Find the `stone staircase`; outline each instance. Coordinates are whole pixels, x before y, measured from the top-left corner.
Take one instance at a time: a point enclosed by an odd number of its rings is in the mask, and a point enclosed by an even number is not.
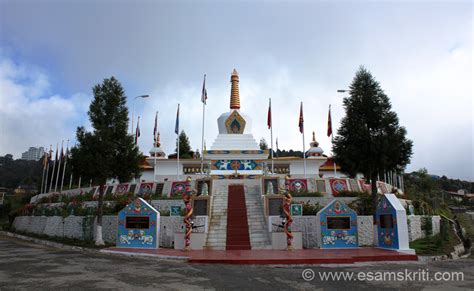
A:
[[[249,228],[249,232],[251,245],[252,249],[270,249],[272,248],[268,230],[266,221],[265,220],[263,206],[260,197],[262,193],[261,184],[261,180],[246,180],[244,184],[246,205],[247,209],[247,217]]]
[[[213,180],[212,191],[212,197],[211,216],[209,224],[209,228],[206,243],[204,248],[212,250],[225,250],[226,244],[227,218],[228,190],[228,180]]]
[[[228,198],[227,229],[226,250],[251,250],[251,246],[249,234],[249,227],[248,223],[247,210],[244,187],[243,185],[229,185]]]
[[[211,215],[205,249],[218,250],[225,250],[227,237],[228,191],[229,185],[236,184],[244,184],[245,200],[250,241],[252,249],[271,249],[271,243],[264,215],[263,206],[260,197],[262,192],[261,187],[261,180],[217,180],[213,180],[212,193],[212,198]]]

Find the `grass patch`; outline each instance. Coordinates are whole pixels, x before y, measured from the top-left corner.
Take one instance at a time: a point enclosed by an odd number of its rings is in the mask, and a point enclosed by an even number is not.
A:
[[[440,233],[436,235],[427,237],[410,242],[410,248],[415,249],[418,256],[419,255],[445,255],[450,254],[453,250],[455,245],[457,245],[460,243],[455,235],[451,225],[447,224],[447,228],[444,235]]]

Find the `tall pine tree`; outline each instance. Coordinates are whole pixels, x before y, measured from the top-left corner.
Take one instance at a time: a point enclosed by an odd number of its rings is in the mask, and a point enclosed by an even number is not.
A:
[[[370,72],[363,67],[359,68],[350,86],[350,96],[345,98],[343,102],[346,114],[342,121],[333,145],[333,150],[336,161],[341,167],[351,175],[362,173],[371,181],[372,196],[374,215],[377,204],[377,187],[376,183],[378,173],[383,173],[387,171],[401,172],[409,162],[412,154],[412,141],[406,138],[406,129],[399,125],[397,114],[392,110],[390,100]]]
[[[91,178],[94,183],[99,185],[99,194],[97,214],[97,226],[96,245],[103,245],[102,232],[102,216],[104,189],[107,179],[116,178],[121,182],[125,182],[140,175],[140,164],[142,156],[132,136],[127,133],[128,125],[128,110],[126,106],[126,97],[119,81],[112,77],[93,87],[94,98],[89,107],[88,115],[93,128],[93,132],[87,132],[84,127],[78,127],[76,132],[77,140],[77,146],[71,149],[71,163],[77,174],[82,176],[83,180],[87,181]]]
[[[179,137],[179,150],[180,158],[187,159],[191,158],[193,157],[193,153],[191,149],[190,142],[188,137],[184,131],[183,129],[176,140],[176,153],[177,151],[178,143],[178,139]]]

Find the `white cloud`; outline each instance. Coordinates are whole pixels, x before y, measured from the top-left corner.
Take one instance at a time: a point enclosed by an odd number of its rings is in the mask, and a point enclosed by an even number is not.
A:
[[[89,98],[58,95],[58,89],[73,92],[89,92],[91,86],[112,75],[117,77],[130,95],[150,93],[151,99],[137,100],[136,113],[141,115],[142,136],[139,141],[142,151],[147,153],[152,143],[154,112],[159,109],[163,144],[167,153],[174,151],[174,126],[177,102],[181,103],[181,126],[190,136],[193,148],[200,148],[202,106],[199,100],[203,72],[208,74],[209,101],[206,113],[206,141],[209,148],[217,134],[216,118],[228,109],[230,87],[229,76],[234,66],[241,74],[242,110],[252,117],[255,139],[270,138],[265,124],[269,96],[273,101],[274,136],[279,138],[280,148],[302,149],[302,141],[297,126],[300,101],[304,101],[307,146],[313,129],[326,154],[330,152],[330,140],[325,136],[328,104],[333,104],[333,121],[335,129],[344,115],[342,96],[335,91],[347,87],[359,65],[365,65],[382,85],[414,144],[414,154],[409,170],[425,167],[433,173],[474,180],[473,142],[472,33],[472,6],[470,2],[364,3],[341,2],[255,3],[239,2],[223,6],[211,1],[189,9],[188,3],[147,3],[140,6],[122,2],[115,5],[94,2],[72,5],[49,2],[20,1],[0,4],[0,26],[3,45],[8,46],[25,61],[48,69],[48,73],[28,66],[2,62],[2,86],[9,89],[7,98],[2,87],[0,128],[8,138],[22,132],[29,136],[0,143],[1,150],[22,152],[30,144],[43,143],[37,135],[48,138],[46,143],[72,136],[77,125],[88,124],[86,114]],[[17,130],[28,127],[25,122],[29,124],[47,124],[54,129],[45,131],[46,125],[37,131]],[[65,123],[51,125],[50,119],[65,120]],[[39,115],[42,121],[30,122]],[[7,134],[6,119],[11,126]],[[24,139],[35,135],[26,143]]]
[[[31,146],[43,146],[47,147],[51,144],[69,139],[72,141],[75,137],[75,129],[77,125],[82,123],[84,119],[84,114],[87,109],[90,97],[79,93],[67,98],[57,95],[47,94],[51,90],[48,76],[37,68],[33,66],[15,63],[12,59],[1,56],[0,61],[0,131],[1,135],[0,142],[0,150],[1,154],[12,153],[16,159],[21,157],[21,153]]]

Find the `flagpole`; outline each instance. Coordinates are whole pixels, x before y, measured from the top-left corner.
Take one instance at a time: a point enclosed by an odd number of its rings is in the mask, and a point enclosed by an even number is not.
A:
[[[40,195],[43,189],[44,182],[45,172],[47,160],[47,158],[46,154],[43,154],[43,159],[44,157],[43,164],[42,180],[41,182]]]
[[[276,152],[277,160],[279,156],[278,155],[279,148],[278,145],[278,136],[276,139]]]
[[[56,177],[54,192],[58,191],[57,190],[57,188],[59,177],[61,166],[63,150],[63,140],[62,142],[61,153],[59,157],[58,169]]]
[[[69,139],[67,141],[67,147],[65,157],[64,166],[63,170],[62,179],[61,183],[60,192],[62,192],[63,186],[64,181],[65,173],[67,162],[68,149]]]
[[[179,114],[180,104],[178,103],[177,119],[176,124],[175,130],[177,135],[177,175],[178,181],[180,178],[179,164],[180,150],[180,144],[179,127]]]
[[[49,174],[50,161],[52,150],[52,145],[50,145],[50,149],[47,156],[47,164],[46,175],[44,189],[42,189],[43,194],[44,193],[48,192],[47,191],[48,178]]]
[[[304,167],[304,176],[306,179],[306,162],[305,147],[305,139],[304,128],[303,131],[303,151]]]
[[[303,145],[303,151],[304,167],[304,176],[306,179],[306,163],[305,146],[305,141],[304,124],[304,120],[302,123],[302,129],[303,133],[302,131]],[[301,112],[303,112],[303,102],[301,102]]]
[[[52,172],[50,184],[49,191],[47,192],[51,192],[52,188],[53,181],[55,169],[55,166],[57,158],[58,147],[59,147],[58,143],[57,142],[56,155],[55,160],[54,160]]]
[[[207,94],[205,86],[206,74],[204,74],[204,78],[203,85],[201,100],[203,104],[203,109],[202,128],[202,134],[201,153],[202,151],[201,158],[201,174],[203,174],[203,169],[204,143],[204,135],[205,117],[205,110],[206,104]]]
[[[42,189],[43,194],[44,193],[47,193],[47,188],[49,173],[50,162],[48,159],[46,173],[46,177],[45,182],[44,189]]]
[[[157,138],[158,130],[158,111],[156,111],[155,124],[154,141],[154,148],[158,147],[158,142]],[[154,182],[156,182],[156,150],[155,148],[154,154],[154,172],[153,170],[154,176]]]
[[[333,151],[333,155],[334,171],[334,176],[336,179],[337,175],[336,170],[337,167],[334,156],[334,152]],[[333,146],[333,132],[331,136],[331,142]]]
[[[334,132],[333,134],[332,125],[331,107],[331,104],[329,104],[328,122],[328,138],[329,136],[329,128],[330,130],[331,142],[331,146],[333,146]],[[334,152],[332,149],[333,156],[334,172],[334,178],[338,177],[337,176],[336,169],[337,166],[334,157]]]
[[[69,187],[69,191],[72,187],[73,173],[71,170],[70,180]]]
[[[273,176],[274,174],[274,164],[273,147],[273,126],[272,122],[271,107],[271,98],[269,98],[269,102],[270,118],[269,122],[271,135],[271,163],[272,161],[271,170]]]

